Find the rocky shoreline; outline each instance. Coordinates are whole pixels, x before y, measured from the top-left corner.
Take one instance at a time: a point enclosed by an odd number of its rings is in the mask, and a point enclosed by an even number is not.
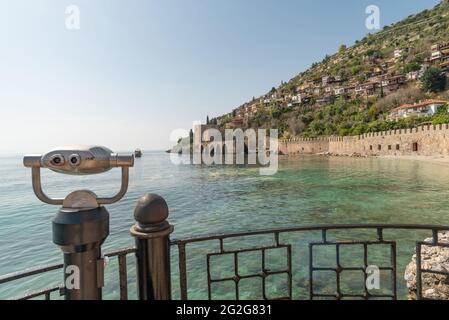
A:
[[[442,300],[449,300],[449,275],[429,273],[422,273],[422,296],[427,299]],[[433,246],[422,246],[421,253],[421,267],[424,269],[439,272],[449,273],[449,247]],[[404,278],[406,281],[409,292],[408,297],[411,300],[416,300],[417,296],[416,267],[416,254],[414,254],[411,261],[406,268]],[[439,242],[449,244],[449,232],[444,232],[439,234]],[[433,239],[432,238],[428,238],[423,241],[431,243]]]
[[[432,156],[428,156],[412,155],[408,156],[398,155],[397,156],[393,155],[388,156],[380,155],[366,155],[358,153],[346,154],[333,153],[327,152],[322,153],[310,154],[310,156],[334,157],[357,158],[374,158],[387,159],[404,160],[408,160],[417,161],[446,166],[449,166],[449,155],[447,156],[438,155]],[[278,154],[287,157],[292,156],[298,156],[303,155],[299,153],[289,154],[280,153]]]

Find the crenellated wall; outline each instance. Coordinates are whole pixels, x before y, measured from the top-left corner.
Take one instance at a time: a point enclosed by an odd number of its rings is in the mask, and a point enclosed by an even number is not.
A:
[[[285,154],[312,154],[325,153],[329,152],[329,137],[323,137],[321,138],[301,138],[289,140],[283,140],[279,142],[279,149],[280,153]]]
[[[441,125],[426,125],[411,129],[402,129],[364,134],[359,136],[331,137],[321,138],[299,139],[280,141],[279,145],[279,149],[282,154],[308,154],[329,153],[339,155],[350,155],[357,154],[366,156],[385,155],[424,155],[428,156],[441,155],[449,155],[449,124],[443,124]]]

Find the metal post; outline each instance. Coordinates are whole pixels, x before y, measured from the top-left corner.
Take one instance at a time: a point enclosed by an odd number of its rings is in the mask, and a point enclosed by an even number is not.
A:
[[[166,221],[169,214],[167,203],[162,197],[154,194],[149,194],[140,198],[137,203],[134,213],[136,224],[130,228],[131,235],[135,237],[136,245],[137,270],[138,276],[138,292],[140,300],[171,300],[170,253],[169,236],[175,228]]]
[[[101,256],[101,245],[109,234],[109,213],[103,206],[98,208],[87,210],[59,209],[57,216],[52,220],[53,230],[53,242],[60,247],[64,254],[64,262],[65,300],[101,300],[102,296],[102,289],[104,282],[104,262]]]

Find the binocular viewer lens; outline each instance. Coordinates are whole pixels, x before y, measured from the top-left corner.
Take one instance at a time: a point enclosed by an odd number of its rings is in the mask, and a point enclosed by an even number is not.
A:
[[[70,160],[69,160],[71,165],[73,166],[77,166],[80,165],[81,161],[81,159],[80,155],[76,154],[70,156]]]
[[[62,155],[53,155],[51,158],[50,163],[53,165],[57,166],[61,166],[65,163],[64,159]]]

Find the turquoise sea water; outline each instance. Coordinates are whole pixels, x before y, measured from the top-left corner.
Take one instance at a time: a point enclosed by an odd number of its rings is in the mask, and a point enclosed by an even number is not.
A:
[[[121,202],[107,207],[111,217],[110,235],[103,246],[104,251],[133,245],[133,240],[129,235],[129,229],[133,222],[133,208],[138,197],[146,193],[157,193],[168,201],[170,212],[170,222],[176,227],[172,238],[180,238],[191,235],[316,224],[343,223],[400,223],[449,224],[449,200],[447,187],[449,183],[449,167],[424,162],[390,159],[331,158],[314,156],[281,158],[278,174],[271,176],[260,176],[257,168],[225,166],[221,167],[177,166],[170,163],[169,156],[162,152],[147,152],[131,170],[129,193]],[[40,203],[32,192],[30,170],[23,167],[21,156],[0,157],[0,275],[29,267],[61,261],[61,253],[51,240],[51,220],[58,208]],[[119,188],[119,169],[102,175],[86,177],[65,176],[44,170],[43,179],[44,189],[49,195],[62,197],[72,190],[89,187],[101,196],[110,195]],[[188,252],[189,298],[206,298],[205,254],[205,245],[193,246]],[[297,235],[293,243],[293,267],[296,273],[293,283],[294,297],[302,297],[307,291],[306,261],[300,255],[307,255],[305,244],[312,239],[317,238],[317,234]],[[49,275],[37,277],[16,283],[0,285],[0,298],[7,298],[57,282],[62,278],[60,272],[54,272]],[[117,281],[116,264],[113,260],[107,268],[105,298],[117,298]],[[398,276],[402,277],[403,270],[412,253],[413,242],[405,243],[398,266]],[[216,262],[217,268],[212,270],[213,276],[223,277],[232,272],[224,256],[222,262]],[[248,257],[240,272],[250,272],[259,268],[260,257]],[[233,290],[229,283],[214,289],[218,297],[232,298]],[[268,285],[274,296],[287,288],[280,277]],[[135,294],[135,276],[133,261],[129,261],[130,297]],[[257,298],[254,287],[261,284],[249,283],[246,289],[242,286],[242,297]],[[411,236],[420,239],[428,234],[410,234],[398,231],[395,236],[405,241]],[[177,294],[177,263],[173,258],[173,283],[175,298]],[[317,285],[324,290],[332,290],[326,280],[317,279]],[[355,250],[347,255],[352,263],[358,259]],[[274,252],[271,263],[282,263]],[[385,260],[380,254],[372,253],[374,257]],[[175,259],[177,253],[175,248],[172,253]],[[254,239],[258,243],[264,239]]]

